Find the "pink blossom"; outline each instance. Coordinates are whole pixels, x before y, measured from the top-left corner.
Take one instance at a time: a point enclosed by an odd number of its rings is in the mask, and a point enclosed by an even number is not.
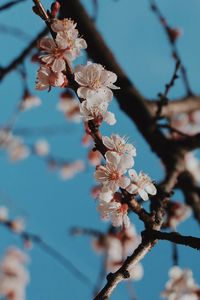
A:
[[[114,192],[118,190],[121,186],[121,188],[126,188],[130,183],[130,179],[123,175],[126,173],[127,169],[131,167],[133,165],[133,161],[124,156],[121,156],[114,152],[107,151],[106,156],[105,154],[106,160],[106,164],[105,166],[101,165],[97,167],[97,169],[95,173],[95,177],[97,181],[101,183],[105,188]]]
[[[66,77],[62,72],[56,73],[51,70],[48,66],[42,65],[41,66],[38,71],[37,75],[36,84],[36,89],[38,90],[42,90],[49,89],[52,87],[50,86],[58,87],[62,87],[66,86],[67,82]]]
[[[78,90],[77,92],[80,98],[87,99],[93,96],[96,96],[101,98],[105,101],[109,101],[112,99],[113,95],[111,89],[118,89],[118,87],[114,85],[117,79],[117,75],[112,72],[105,70],[102,65],[94,63],[88,62],[86,66],[82,66],[82,65],[76,67],[75,72],[75,79],[77,83],[81,86]]]
[[[141,172],[137,175],[136,171],[132,169],[130,170],[129,171],[129,175],[131,179],[131,183],[130,184],[126,189],[130,194],[135,194],[135,195],[139,194],[141,198],[145,201],[149,199],[149,198],[148,194],[153,195],[155,195],[157,192],[156,188],[152,182],[149,176],[148,177],[145,173]]]

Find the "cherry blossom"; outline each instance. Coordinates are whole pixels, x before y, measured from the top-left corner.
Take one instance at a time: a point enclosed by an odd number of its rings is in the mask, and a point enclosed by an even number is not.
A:
[[[42,65],[41,66],[38,71],[37,75],[36,84],[36,89],[38,90],[42,90],[49,89],[52,87],[50,86],[58,87],[62,87],[66,86],[67,82],[66,77],[62,72],[56,73],[51,70],[48,66]]]
[[[78,56],[80,55],[81,50],[86,48],[88,46],[87,45],[84,39],[80,38],[78,38],[78,31],[74,29],[72,29],[64,32],[60,30],[56,36],[55,42],[52,38],[48,37],[45,37],[40,40],[38,46],[44,53],[41,57],[42,62],[50,66],[53,72],[61,72],[65,70],[66,68],[66,63],[69,63],[68,64],[72,61]]]
[[[111,151],[117,152],[120,155],[135,156],[136,156],[136,149],[132,144],[128,143],[127,144],[127,140],[125,137],[121,137],[117,134],[112,134],[110,138],[106,136],[103,136],[102,139],[104,145]]]
[[[141,198],[145,201],[149,199],[149,198],[148,194],[153,195],[155,195],[157,191],[149,176],[142,172],[138,173],[140,174],[138,175],[135,170],[131,169],[130,171],[129,169],[129,175],[131,179],[131,183],[130,184],[126,189],[130,194],[139,194]]]
[[[92,96],[96,96],[100,97],[105,101],[109,101],[113,98],[113,93],[110,89],[117,89],[119,88],[113,84],[117,81],[117,77],[115,73],[105,70],[103,66],[99,64],[88,62],[86,66],[80,65],[76,67],[75,72],[75,78],[76,82],[82,87],[79,87],[77,92],[79,97],[84,99],[88,99]]]
[[[98,151],[93,151],[93,148],[90,152],[89,150],[88,156],[88,160],[89,162],[92,166],[96,166],[100,164],[102,159],[102,156],[100,152]]]
[[[171,201],[170,201],[167,206],[166,210],[167,214],[166,219],[163,225],[165,227],[170,227],[176,230],[177,226],[182,222],[191,216],[191,209],[189,206],[182,203]]]
[[[116,227],[123,226],[126,228],[128,228],[130,224],[130,222],[129,218],[127,214],[128,208],[127,204],[122,204],[118,202],[113,201],[109,202],[103,201],[99,201],[98,212],[99,210],[102,219],[106,221],[111,220],[113,226]]]
[[[61,94],[60,100],[57,106],[57,108],[58,110],[63,112],[69,121],[74,121],[72,122],[78,123],[81,121],[80,110],[78,102],[74,95],[70,92],[68,91]]]
[[[51,27],[53,31],[57,33],[62,32],[69,32],[69,30],[73,30],[75,29],[77,24],[75,23],[74,22],[74,21],[70,19],[65,18],[61,20],[57,19],[54,19],[51,24]]]
[[[20,105],[20,110],[25,111],[25,110],[29,110],[35,107],[37,107],[41,105],[41,101],[39,97],[32,95],[28,92],[26,92],[24,96]]]
[[[80,112],[81,116],[85,122],[86,122],[90,120],[94,120],[95,123],[100,125],[102,122],[103,121],[104,121],[110,125],[114,125],[116,122],[115,115],[107,110],[108,108],[108,102],[102,100],[102,98],[93,95],[85,101],[83,101],[80,105]]]
[[[107,152],[105,156],[106,158],[106,164],[105,166],[101,165],[97,167],[97,169],[95,173],[95,177],[97,181],[101,183],[106,188],[114,192],[118,190],[121,186],[121,188],[126,188],[130,183],[130,179],[123,175],[126,173],[127,169],[132,167],[133,165],[133,161],[124,156],[121,156],[114,152],[108,151]]]
[[[200,288],[194,281],[192,271],[188,269],[182,269],[177,266],[175,266],[170,269],[169,274],[169,280],[166,284],[165,289],[161,294],[163,298],[170,300],[199,300],[199,296]]]
[[[29,282],[29,274],[25,267],[28,261],[28,257],[21,251],[18,249],[14,247],[8,249],[1,263],[0,268],[0,297],[4,297],[8,300],[25,300],[25,289],[27,285]]]
[[[46,140],[42,139],[38,140],[35,144],[35,151],[37,155],[41,156],[45,156],[49,154],[50,148],[49,144]]]
[[[15,145],[14,143],[9,146],[8,150],[9,156],[12,161],[17,161],[22,160],[28,157],[30,153],[30,152],[29,148],[25,145],[19,140]]]

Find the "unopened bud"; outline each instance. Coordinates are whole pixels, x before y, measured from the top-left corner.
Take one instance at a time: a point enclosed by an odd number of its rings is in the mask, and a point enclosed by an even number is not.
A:
[[[51,15],[54,19],[56,17],[59,11],[60,7],[60,3],[58,1],[54,1],[56,2],[52,3],[51,8]]]

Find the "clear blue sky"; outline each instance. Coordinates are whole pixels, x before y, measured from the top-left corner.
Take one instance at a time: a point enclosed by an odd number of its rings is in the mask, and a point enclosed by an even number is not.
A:
[[[100,264],[99,257],[95,255],[91,249],[90,241],[86,238],[73,238],[67,235],[67,231],[71,226],[76,225],[105,229],[108,224],[102,224],[99,218],[94,201],[89,196],[90,187],[94,184],[92,168],[79,175],[73,180],[64,182],[54,173],[50,173],[45,164],[37,158],[32,157],[18,164],[12,165],[3,153],[0,157],[1,168],[0,177],[0,204],[6,204],[5,197],[6,193],[11,199],[8,205],[11,211],[15,215],[25,214],[27,222],[28,230],[37,233],[61,252],[95,282]],[[157,20],[150,10],[147,0],[120,0],[116,1],[108,0],[99,0],[99,13],[97,25],[122,66],[142,93],[150,98],[155,98],[158,92],[163,91],[164,85],[169,79],[173,70],[173,63],[166,37]],[[31,276],[31,283],[27,290],[27,300],[62,300],[71,299],[82,300],[91,299],[90,290],[79,282],[54,261],[43,253],[35,246],[30,253],[32,262],[30,266]],[[191,84],[195,92],[200,93],[200,44],[199,40],[200,26],[200,2],[196,0],[183,0],[165,1],[157,0],[159,5],[172,25],[182,28],[184,33],[178,44],[184,62],[187,67]],[[171,245],[162,241],[143,261],[145,272],[143,280],[135,284],[136,292],[139,300],[160,300],[159,294],[166,282],[168,269],[171,265]],[[108,134],[112,132],[128,135],[135,144],[138,151],[136,162],[136,169],[146,171],[155,180],[162,179],[163,172],[160,163],[144,141],[131,121],[119,110],[115,100],[112,105],[112,109],[116,114],[118,122],[114,128],[103,127],[103,133]],[[58,89],[50,93],[45,92],[39,93],[43,103],[41,107],[22,114],[15,127],[26,126],[35,126],[66,123],[63,117],[55,108],[58,101]],[[49,138],[53,154],[69,159],[85,158],[87,151],[79,145],[83,131],[82,126],[69,124],[70,131],[67,135]],[[30,0],[16,8],[0,14],[0,24],[8,24],[22,29],[33,37],[42,27],[41,21],[31,11],[32,2]],[[1,104],[0,123],[7,121],[12,114],[21,96],[21,87],[19,77],[13,73],[3,81],[0,87],[0,98]],[[26,42],[1,33],[0,65],[5,65],[25,47]],[[180,247],[180,264],[184,267],[191,267],[198,282],[200,282],[199,253]],[[0,227],[1,235],[0,255],[8,245],[18,244],[19,240]],[[179,227],[181,233],[198,235],[199,231],[197,225],[194,221],[188,221]],[[26,65],[28,69],[30,90],[34,93],[34,83],[36,67],[31,65],[27,59]],[[111,299],[116,300],[128,299],[127,292],[121,284]],[[171,93],[170,97],[177,97],[184,94],[181,81],[177,81],[176,86]],[[91,0],[82,1],[90,13],[92,11]],[[131,220],[136,224],[138,231],[143,227],[134,215]],[[177,194],[178,199],[182,199],[182,194]],[[44,4],[49,5],[50,1],[45,0]],[[27,142],[32,142],[34,138],[29,138]]]

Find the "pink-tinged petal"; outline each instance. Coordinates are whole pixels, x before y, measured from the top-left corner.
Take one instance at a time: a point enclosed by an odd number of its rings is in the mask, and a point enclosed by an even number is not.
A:
[[[107,188],[111,190],[113,193],[117,191],[119,189],[119,185],[118,182],[114,181],[116,180],[113,180],[109,181],[104,185],[108,187]]]
[[[96,90],[97,95],[106,101],[111,101],[113,97],[113,93],[110,89],[106,87],[103,87]]]
[[[42,38],[39,42],[39,46],[41,50],[46,50],[48,52],[52,52],[54,49],[55,51],[56,45],[53,39],[48,37],[46,37]]]
[[[183,272],[181,268],[177,266],[173,266],[169,271],[169,277],[174,278],[174,279],[179,278],[182,274]]]
[[[78,38],[76,41],[76,46],[80,48],[81,49],[86,49],[87,48],[87,44],[85,40],[82,38]]]
[[[110,138],[106,136],[103,136],[102,139],[103,143],[109,150],[113,150],[114,146],[113,140]]]
[[[109,84],[109,88],[114,89],[114,90],[121,89],[121,88],[113,84]]]
[[[86,87],[80,87],[79,89],[78,87],[77,93],[79,97],[85,99],[91,96],[91,94],[92,94],[90,89]]]
[[[124,148],[125,150],[129,155],[136,156],[136,148],[131,144],[128,144],[124,145]]]
[[[137,172],[133,169],[132,169],[128,171],[129,177],[130,175],[131,181],[132,181],[137,183],[138,181],[138,177]]]
[[[112,225],[115,227],[119,227],[123,225],[123,223],[122,214],[116,214],[118,213],[112,215]]]
[[[66,64],[64,60],[65,59],[60,58],[59,59],[55,59],[52,65],[52,71],[55,72],[61,72],[65,70],[66,68]]]
[[[118,183],[121,188],[125,189],[130,183],[130,179],[128,177],[124,176],[122,176],[119,180],[118,178]]]
[[[111,201],[113,198],[113,192],[111,191],[107,191],[105,192],[100,192],[99,197],[100,200],[103,201],[107,202],[107,203]]]
[[[112,126],[113,125],[116,123],[116,119],[114,113],[108,112],[106,112],[104,116],[104,121],[108,124]]]
[[[135,265],[129,269],[130,277],[132,280],[136,281],[141,280],[144,274],[144,271],[142,265],[139,263]]]
[[[126,229],[130,226],[130,220],[127,214],[124,214],[123,217],[123,224]]]
[[[157,191],[156,187],[151,183],[150,182],[147,186],[146,184],[144,188],[148,194],[152,195],[156,195]]]
[[[139,188],[138,191],[138,193],[143,200],[146,201],[150,198],[149,197],[147,193],[146,191],[145,193],[145,190]]]
[[[121,156],[121,159],[119,165],[119,169],[124,173],[127,169],[132,168],[134,164],[134,160],[133,160],[132,156],[124,154],[124,155]]]
[[[87,77],[86,79],[85,73],[80,71],[81,72],[75,72],[75,77],[74,77],[76,82],[80,85],[83,86],[87,86],[88,84]],[[80,68],[83,66],[78,67]]]
[[[137,185],[131,183],[126,189],[130,194],[136,194],[138,189]]]
[[[115,166],[117,166],[119,163],[121,158],[120,157],[116,152],[108,151],[107,151],[105,155],[106,159],[107,162],[113,164]]]
[[[105,183],[103,182],[107,181],[106,168],[104,166],[100,166],[100,168],[99,166],[95,173],[95,176],[96,180],[102,183]]]

